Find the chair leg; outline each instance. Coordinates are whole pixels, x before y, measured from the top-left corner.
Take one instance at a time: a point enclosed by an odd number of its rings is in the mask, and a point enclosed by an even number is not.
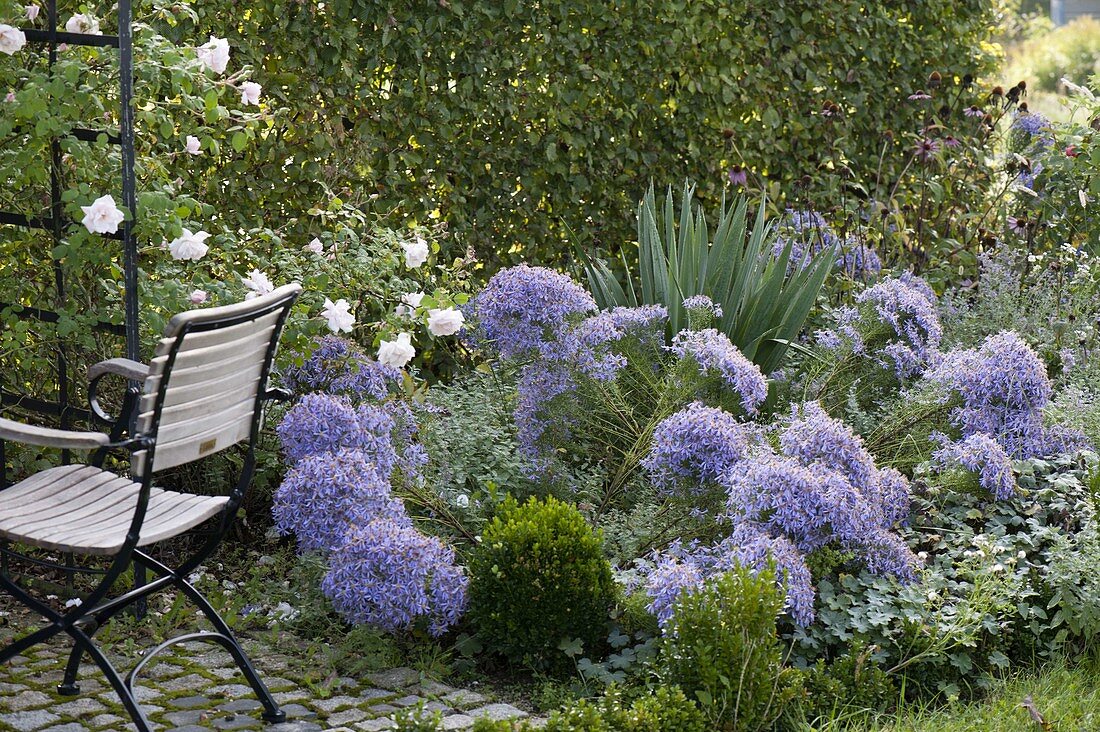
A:
[[[64,696],[75,696],[80,694],[80,688],[77,679],[80,663],[85,651],[79,642],[75,641],[66,665],[63,679],[57,688],[57,694]],[[101,624],[94,622],[83,631],[91,640]]]
[[[98,666],[120,699],[130,716],[138,732],[152,732],[152,727],[133,694],[108,659],[84,632],[74,628],[70,630],[76,644],[73,652],[78,662],[82,651],[87,653]],[[70,655],[70,664],[73,657]]]
[[[286,713],[282,711],[255,669],[251,661],[228,625],[200,592],[181,577],[176,577],[176,584],[200,609],[219,635],[223,636],[229,643],[222,644],[230,653],[248,682],[253,689],[264,708],[262,718],[266,721],[274,723],[286,721]]]

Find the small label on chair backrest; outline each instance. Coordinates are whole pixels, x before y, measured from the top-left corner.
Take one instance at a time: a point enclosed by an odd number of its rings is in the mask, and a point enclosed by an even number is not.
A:
[[[199,448],[199,454],[204,455],[214,450],[216,445],[216,439],[211,439],[201,442]]]

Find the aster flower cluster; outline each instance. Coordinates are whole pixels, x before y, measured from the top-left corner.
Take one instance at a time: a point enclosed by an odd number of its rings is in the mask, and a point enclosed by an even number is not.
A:
[[[1038,113],[1028,112],[1016,115],[1010,128],[1025,145],[1031,143],[1037,144],[1041,147],[1049,147],[1053,142],[1052,126],[1050,120]]]
[[[761,442],[762,436],[755,426],[737,421],[734,416],[723,410],[707,406],[700,402],[695,402],[659,423],[654,432],[652,446],[642,465],[657,488],[667,495],[678,494],[682,489],[695,495],[719,483],[734,465],[745,459],[750,449]]]
[[[374,625],[386,631],[398,631],[409,627],[420,617],[428,618],[428,631],[437,637],[459,621],[465,609],[468,579],[456,561],[454,550],[437,539],[418,532],[410,523],[378,519],[353,526],[339,551],[331,556],[329,571],[321,583],[322,590],[336,609],[351,623]]]
[[[472,302],[472,311],[478,323],[479,337],[490,344],[502,358],[511,359],[527,358],[540,353],[550,344],[556,343],[559,332],[577,316],[596,310],[596,303],[583,288],[567,276],[543,267],[521,265],[499,271]]]
[[[326,336],[316,340],[315,347],[308,358],[302,364],[288,368],[284,374],[284,379],[291,390],[296,393],[323,392],[346,395],[356,398],[385,399],[393,386],[400,383],[401,375],[398,370],[384,365],[366,356],[349,340],[335,336]]]
[[[729,537],[711,548],[677,546],[657,558],[657,568],[646,583],[653,610],[664,623],[671,615],[673,604],[683,590],[697,585],[713,573],[730,568],[733,562],[760,570],[774,562],[787,595],[787,609],[798,624],[812,623],[814,593],[804,555],[830,544],[855,553],[871,572],[909,581],[919,561],[892,529],[909,515],[909,485],[896,470],[878,468],[859,437],[849,427],[829,416],[817,402],[797,406],[776,436],[777,452],[758,433],[720,411],[696,403],[660,423],[655,432],[653,445],[644,465],[658,488],[694,486],[696,493],[718,484],[727,491],[727,514],[735,529]]]
[[[933,454],[933,463],[944,468],[958,467],[974,473],[978,476],[981,487],[999,500],[1007,500],[1015,494],[1016,486],[1011,459],[999,442],[988,434],[976,433],[953,444],[944,434],[935,437],[943,446]]]
[[[692,330],[699,330],[710,327],[722,318],[724,313],[721,306],[713,301],[710,297],[701,294],[688,297],[683,301],[682,306],[686,312],[688,320],[688,327]]]
[[[868,279],[880,272],[882,268],[881,260],[875,251],[854,238],[841,239],[820,213],[813,211],[788,209],[772,251],[773,257],[779,257],[787,246],[791,247],[787,266],[789,272],[797,268],[804,269],[821,251],[835,252],[835,266],[853,278]]]
[[[725,334],[715,329],[707,329],[699,331],[682,331],[675,336],[670,350],[681,359],[691,358],[697,365],[702,375],[717,375],[726,386],[741,397],[741,403],[747,414],[754,414],[761,403],[766,399],[768,390],[766,378],[757,366],[746,358],[729,339]]]
[[[856,299],[859,308],[840,308],[835,315],[835,328],[816,332],[817,343],[828,350],[838,351],[847,350],[856,354],[872,353],[881,367],[891,370],[900,381],[919,375],[938,358],[942,332],[935,295],[924,282],[910,275],[883,280],[859,294]]]
[[[1049,402],[1053,389],[1043,361],[1015,332],[1007,331],[988,337],[978,349],[957,349],[945,354],[941,363],[926,375],[929,380],[943,389],[948,397],[959,402],[951,411],[951,420],[964,439],[977,434],[985,434],[995,439],[1011,457],[1021,459],[1046,456],[1087,446],[1087,440],[1080,434],[1064,428],[1048,428],[1044,426],[1042,412]]]
[[[421,617],[428,619],[430,632],[439,635],[456,622],[464,609],[467,580],[450,547],[417,531],[401,500],[392,494],[392,481],[398,473],[406,480],[416,480],[429,457],[416,439],[416,418],[407,403],[388,398],[387,375],[364,360],[357,360],[362,369],[349,367],[350,347],[328,338],[296,374],[297,382],[323,389],[303,396],[287,413],[276,430],[291,468],[274,494],[273,511],[277,530],[295,535],[300,551],[320,551],[328,557],[329,571],[322,583],[324,593],[350,622],[374,624],[386,630],[404,629]],[[339,382],[357,388],[333,388]]]

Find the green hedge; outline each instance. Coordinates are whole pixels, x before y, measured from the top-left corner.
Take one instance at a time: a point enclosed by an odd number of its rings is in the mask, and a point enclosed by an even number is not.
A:
[[[717,196],[729,165],[743,164],[777,189],[792,192],[791,181],[815,174],[836,146],[858,167],[874,172],[884,129],[913,129],[916,111],[904,101],[936,69],[948,78],[989,69],[991,0],[895,0],[873,3],[827,0],[762,3],[743,0],[556,1],[532,3],[515,0],[414,0],[410,2],[283,0],[252,4],[244,14],[236,0],[213,0],[196,5],[199,33],[229,34],[237,58],[253,62],[266,92],[285,106],[269,132],[229,158],[223,199],[235,217],[287,219],[335,195],[418,220],[439,216],[453,227],[458,246],[470,245],[494,263],[532,258],[551,265],[562,260],[570,228],[588,245],[613,249],[633,237],[633,207],[650,181],[698,180],[703,197]],[[840,117],[822,117],[826,101],[838,105]],[[896,148],[885,169],[899,163],[908,151]]]

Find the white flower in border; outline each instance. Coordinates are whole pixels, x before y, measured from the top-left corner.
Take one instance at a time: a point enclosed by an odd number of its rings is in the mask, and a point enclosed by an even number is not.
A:
[[[397,315],[402,317],[409,316],[411,317],[419,307],[425,295],[422,291],[415,293],[407,293],[402,296],[401,303],[395,310]]]
[[[26,45],[26,35],[20,30],[7,24],[0,24],[0,52],[8,55],[12,55],[21,50]]]
[[[1079,201],[1082,207],[1087,207],[1089,202],[1090,202],[1090,198],[1087,194],[1083,189],[1079,189],[1078,193]]]
[[[324,248],[323,244],[319,238],[314,238],[310,243],[303,247],[304,250],[317,255],[324,255]]]
[[[15,93],[9,91],[5,97],[5,103],[13,103],[16,99]]]
[[[464,323],[464,316],[460,311],[452,307],[444,309],[432,309],[428,311],[428,328],[431,333],[436,336],[448,336],[457,333],[462,327]]]
[[[241,83],[239,90],[241,93],[241,104],[245,106],[250,105],[258,105],[262,88],[260,84],[249,81]]]
[[[189,298],[190,302],[197,305],[205,303],[208,298],[208,294],[205,290],[197,289],[190,293]]]
[[[355,321],[354,317],[350,312],[350,306],[346,299],[340,299],[334,302],[326,298],[321,315],[326,318],[329,328],[335,333],[345,332],[349,333],[352,332]]]
[[[459,494],[456,498],[455,502],[458,507],[464,509],[469,507],[470,503],[470,497],[466,494]]]
[[[408,268],[418,268],[427,260],[430,252],[427,241],[418,236],[413,242],[404,242],[402,245],[405,256],[405,263]]]
[[[196,261],[202,258],[208,252],[209,248],[205,241],[211,234],[202,231],[194,232],[184,227],[182,235],[169,243],[169,250],[173,258],[177,260],[187,260]]]
[[[201,155],[201,141],[195,136],[187,135],[185,142],[185,151],[191,155]]]
[[[28,21],[33,23],[37,18],[40,12],[40,6],[34,4],[24,6],[24,10]]]
[[[102,35],[100,28],[99,20],[93,15],[89,14],[76,14],[69,18],[65,25],[65,30],[70,33],[79,33],[91,35]]]
[[[268,277],[256,268],[249,273],[248,277],[242,278],[242,283],[249,291],[245,299],[252,299],[256,297],[268,294],[274,290],[274,286]]]
[[[120,224],[124,221],[125,215],[117,206],[111,195],[106,195],[97,199],[90,205],[81,207],[84,214],[82,223],[90,233],[99,234],[112,234],[117,232]]]
[[[228,64],[230,53],[230,48],[227,39],[210,36],[210,40],[205,44],[196,48],[197,57],[204,67],[211,70],[220,75],[224,73]]]
[[[378,361],[384,365],[399,369],[404,368],[407,364],[416,354],[415,348],[411,345],[411,335],[407,333],[400,333],[394,341],[381,340],[377,357]]]

